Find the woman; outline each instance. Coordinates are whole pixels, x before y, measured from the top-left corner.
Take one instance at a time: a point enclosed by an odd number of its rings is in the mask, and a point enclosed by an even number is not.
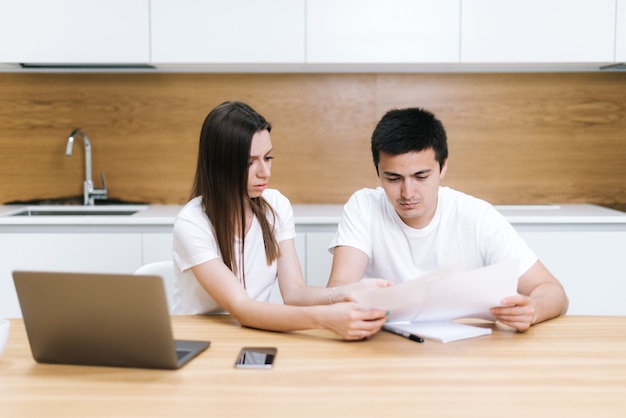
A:
[[[182,209],[175,222],[173,248],[177,277],[174,295],[174,312],[178,314],[202,314],[226,310],[245,326],[276,331],[289,331],[307,329],[328,329],[347,340],[362,339],[376,333],[385,322],[385,312],[378,310],[362,311],[356,303],[350,301],[350,291],[359,286],[387,286],[389,282],[378,280],[363,281],[359,284],[331,289],[305,286],[294,243],[295,231],[292,209],[288,200],[278,191],[267,188],[272,160],[271,125],[248,105],[240,102],[225,102],[213,109],[206,118],[201,131],[197,167],[191,201]],[[276,278],[285,304],[268,303]]]

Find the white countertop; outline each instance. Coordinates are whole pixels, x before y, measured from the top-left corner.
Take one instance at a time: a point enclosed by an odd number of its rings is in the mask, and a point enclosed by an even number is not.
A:
[[[116,225],[140,226],[145,225],[173,225],[176,216],[181,209],[183,205],[146,205],[146,208],[132,215],[92,216],[81,215],[75,216],[10,216],[24,209],[28,206],[10,205],[0,206],[0,226],[5,225]],[[513,224],[626,224],[626,213],[596,205],[588,204],[564,204],[560,205],[496,205],[495,207]],[[293,205],[296,225],[329,225],[338,224],[344,205],[305,204]],[[111,208],[130,208],[122,204],[121,206],[98,206],[102,209]],[[37,209],[41,209],[41,206],[29,206]]]
[[[563,224],[572,223],[576,224],[595,223],[609,224],[613,223],[626,224],[626,213],[593,204],[570,204],[554,205],[495,205],[496,209],[501,212],[510,223],[515,224],[556,223]],[[293,205],[296,224],[338,223],[343,209],[343,205]]]
[[[131,209],[134,207],[143,209],[132,215],[112,215],[108,216],[96,215],[82,215],[72,216],[68,215],[58,216],[13,216],[11,215],[17,213],[27,208],[31,208],[39,210],[46,208],[50,208],[62,210],[69,206],[32,206],[8,205],[0,206],[0,227],[3,225],[128,225],[132,226],[137,225],[173,225],[176,216],[181,209],[183,205],[158,205],[107,205],[97,206],[94,208],[103,210],[112,209]]]

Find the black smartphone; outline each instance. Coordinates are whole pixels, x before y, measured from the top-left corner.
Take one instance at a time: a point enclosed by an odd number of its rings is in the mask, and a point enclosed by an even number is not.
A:
[[[244,368],[267,369],[272,368],[277,352],[277,348],[273,347],[243,347],[240,351],[234,366],[237,368]]]

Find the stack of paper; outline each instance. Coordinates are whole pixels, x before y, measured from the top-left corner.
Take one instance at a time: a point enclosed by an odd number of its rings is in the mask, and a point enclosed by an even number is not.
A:
[[[412,335],[435,340],[443,343],[485,335],[491,334],[491,329],[478,327],[450,321],[426,321],[424,322],[398,323],[389,323],[384,325],[383,329],[396,334],[403,332]]]
[[[489,311],[490,307],[501,306],[500,301],[505,297],[517,294],[519,263],[518,259],[507,262],[467,271],[456,268],[441,270],[391,287],[362,289],[354,293],[357,300],[365,309],[382,309],[390,312],[386,328],[396,328],[422,337],[444,342],[457,340],[491,333],[490,329],[452,322],[460,318],[476,318],[494,320]]]

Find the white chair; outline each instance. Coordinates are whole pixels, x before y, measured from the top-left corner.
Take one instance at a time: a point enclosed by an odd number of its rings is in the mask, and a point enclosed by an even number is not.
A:
[[[137,269],[134,274],[143,275],[156,275],[162,277],[164,285],[167,300],[168,308],[171,314],[173,306],[174,283],[175,279],[175,274],[173,262],[170,260],[165,261],[159,261],[146,264]]]

